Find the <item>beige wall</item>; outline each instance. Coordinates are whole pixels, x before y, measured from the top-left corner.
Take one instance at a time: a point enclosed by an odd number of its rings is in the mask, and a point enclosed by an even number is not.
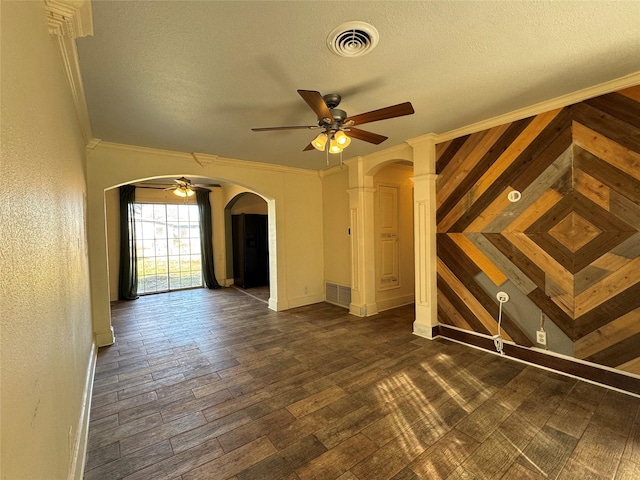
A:
[[[322,242],[322,184],[317,172],[201,155],[202,164],[196,163],[190,154],[175,152],[168,152],[131,146],[100,143],[88,154],[87,171],[89,190],[88,204],[90,213],[89,236],[91,248],[91,270],[93,313],[98,344],[109,344],[113,337],[110,321],[110,290],[105,213],[105,190],[124,184],[161,176],[186,176],[197,183],[199,178],[215,182],[235,184],[238,189],[252,190],[267,200],[269,217],[271,293],[270,308],[280,310],[323,301],[323,279],[324,257]],[[221,281],[225,275],[217,270],[225,266],[218,261],[221,250],[216,245],[225,239],[215,236],[216,275]],[[212,196],[212,211],[225,206],[226,192]],[[214,230],[217,223],[214,215]]]
[[[283,252],[286,256],[284,260],[287,266],[288,283],[287,290],[287,304],[291,307],[324,301],[324,263],[323,238],[322,203],[322,188],[320,180],[316,174],[313,182],[304,181],[304,177],[299,179],[291,176],[283,192],[283,201],[288,208],[279,226],[279,234],[284,241]]]
[[[348,168],[333,170],[330,174],[323,176],[322,182],[323,196],[323,221],[324,231],[325,281],[347,286],[351,286],[351,257],[349,236],[350,220],[349,212],[350,212],[348,191],[349,185],[349,177]]]
[[[86,213],[85,206],[84,143],[55,39],[49,35],[43,2],[1,2],[2,75],[1,80],[1,154],[0,174],[6,184],[18,187],[0,189],[1,227],[0,327],[1,333],[1,441],[0,476],[4,479],[60,479],[68,477],[82,424],[83,396],[92,355],[92,331],[89,296],[89,274],[85,225]]]

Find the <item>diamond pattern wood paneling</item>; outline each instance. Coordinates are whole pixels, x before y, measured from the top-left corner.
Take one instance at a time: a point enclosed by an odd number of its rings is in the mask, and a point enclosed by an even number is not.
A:
[[[493,296],[480,286],[476,277],[483,272],[497,288],[509,280],[573,341],[575,357],[640,374],[640,90],[638,86],[437,145],[437,183],[438,309],[440,322],[486,334],[495,334],[498,305]],[[522,346],[533,346],[534,331],[523,331],[521,319],[506,316],[502,318],[506,336]],[[514,204],[506,196],[513,190],[521,191],[522,199]]]

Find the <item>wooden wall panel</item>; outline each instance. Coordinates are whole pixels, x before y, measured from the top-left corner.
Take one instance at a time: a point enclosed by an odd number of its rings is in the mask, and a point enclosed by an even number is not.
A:
[[[437,185],[436,202],[439,314],[441,323],[480,333],[494,334],[498,307],[495,294],[506,281],[515,286],[574,342],[574,353],[577,358],[635,373],[640,373],[640,85],[533,117],[449,141],[437,146]],[[531,346],[535,340],[535,331],[524,331],[525,319],[507,317],[503,324],[508,335],[518,345]],[[495,292],[487,292],[477,280],[482,273],[495,285]],[[522,191],[523,197],[519,203],[510,203],[505,197],[512,190]]]

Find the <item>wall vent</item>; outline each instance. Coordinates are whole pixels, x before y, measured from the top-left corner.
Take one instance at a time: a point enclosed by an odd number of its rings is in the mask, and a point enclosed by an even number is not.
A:
[[[342,307],[349,308],[351,301],[351,288],[347,286],[335,284],[335,283],[326,282],[325,287],[326,285],[325,301]]]

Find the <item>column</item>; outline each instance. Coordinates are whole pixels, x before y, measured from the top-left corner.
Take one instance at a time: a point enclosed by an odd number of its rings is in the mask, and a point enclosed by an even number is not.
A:
[[[365,157],[355,157],[344,162],[349,166],[349,187],[348,191],[350,202],[351,275],[351,296],[350,313],[362,317],[378,314],[378,310],[375,298],[375,259],[374,236],[374,198],[373,177],[365,174]]]
[[[379,313],[375,299],[375,272],[374,227],[373,209],[375,188],[360,186],[348,190],[350,200],[351,250],[352,283],[350,313],[362,317],[373,315]]]
[[[428,338],[433,338],[434,327],[438,326],[437,311],[437,274],[436,267],[437,263],[436,248],[436,182],[437,176],[435,172],[435,135],[426,135],[417,139],[407,141],[413,148],[414,152],[414,209],[415,279],[415,319],[412,331],[417,335]]]

